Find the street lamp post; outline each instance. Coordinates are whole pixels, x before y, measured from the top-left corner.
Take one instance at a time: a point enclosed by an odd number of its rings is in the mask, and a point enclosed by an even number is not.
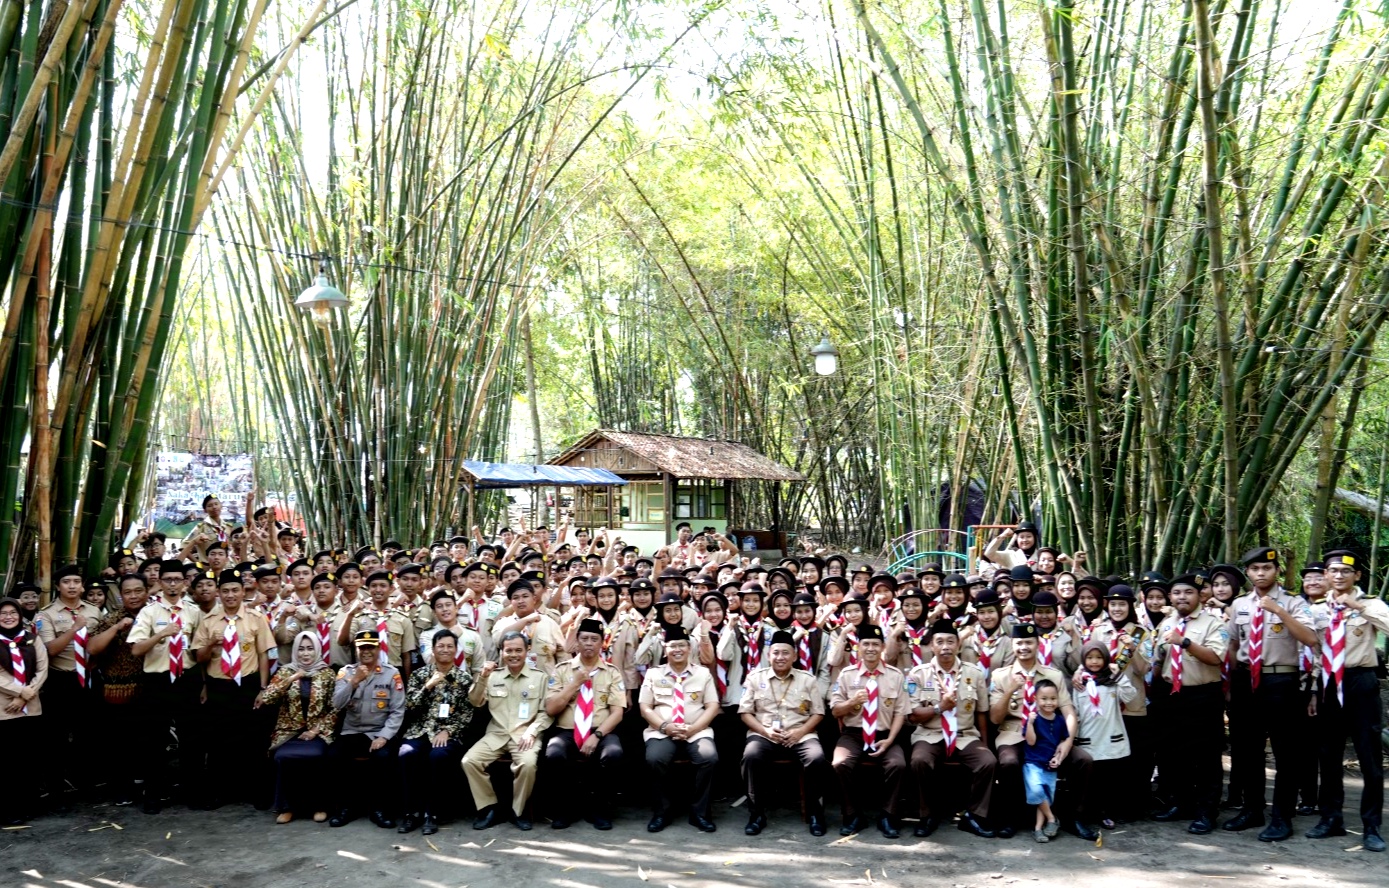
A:
[[[331,284],[326,274],[326,255],[320,254],[313,257],[318,260],[319,268],[314,283],[302,292],[295,302],[296,307],[311,314],[314,323],[322,327],[328,326],[331,321],[333,309],[348,306],[348,299],[343,292]]]

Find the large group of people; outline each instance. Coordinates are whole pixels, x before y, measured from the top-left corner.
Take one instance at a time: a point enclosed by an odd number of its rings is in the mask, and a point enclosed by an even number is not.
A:
[[[715,530],[679,525],[677,539],[648,556],[611,534],[562,526],[405,545],[307,551],[300,535],[260,509],[246,528],[228,528],[209,497],[206,518],[175,552],[158,533],[114,554],[109,570],[88,582],[76,565],[55,570],[50,604],[28,583],[0,602],[0,733],[6,749],[47,749],[53,767],[15,769],[2,814],[11,824],[103,795],[153,814],[175,801],[200,810],[237,802],[272,808],[281,824],[305,815],[336,828],[364,815],[384,830],[436,832],[441,820],[470,815],[477,830],[508,821],[527,831],[540,814],[557,830],[582,822],[611,830],[621,803],[645,795],[655,833],[683,814],[698,831],[715,832],[718,802],[745,799],[746,836],[761,834],[777,808],[799,801],[811,835],[827,833],[827,805],[841,809],[840,835],[870,828],[897,839],[914,812],[913,835],[927,837],[946,822],[982,838],[1081,836],[1140,819],[1186,822],[1189,833],[1254,830],[1263,842],[1290,838],[1295,816],[1317,817],[1307,837],[1345,836],[1343,759],[1349,738],[1365,779],[1359,810],[1365,849],[1383,851],[1379,634],[1389,632],[1389,605],[1362,593],[1357,555],[1338,549],[1305,566],[1294,592],[1276,548],[1256,547],[1237,564],[1131,579],[1090,575],[1083,559],[1044,545],[1030,521],[1003,533],[960,573],[929,563],[893,575],[833,554],[807,554],[764,567]],[[1275,772],[1270,805],[1264,757],[1271,743]]]

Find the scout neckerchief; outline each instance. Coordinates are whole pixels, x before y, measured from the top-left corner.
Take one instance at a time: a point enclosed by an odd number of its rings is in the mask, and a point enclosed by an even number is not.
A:
[[[1102,705],[1099,687],[1093,674],[1087,670],[1084,679],[1086,693],[1093,710],[1094,716],[1099,717],[1102,713]]]
[[[593,678],[598,670],[596,668],[586,676],[584,681],[580,688],[575,701],[576,708],[573,731],[573,736],[576,744],[581,749],[592,732],[592,724],[594,709],[594,695]]]
[[[878,682],[877,677],[882,673],[880,668],[864,674],[865,680],[866,700],[862,708],[862,735],[864,748],[871,751],[876,749],[878,729],[877,725],[878,703]]]
[[[1053,665],[1053,653],[1054,643],[1061,633],[1061,628],[1058,626],[1047,632],[1043,633],[1039,636],[1038,655],[1038,659],[1041,664],[1049,667]]]
[[[923,618],[921,627],[914,627],[909,623],[905,624],[905,636],[912,659],[912,667],[923,665],[926,660],[922,652],[928,628]]]
[[[947,750],[947,754],[953,754],[956,748],[958,733],[957,713],[958,701],[957,706],[949,710],[940,710],[942,729]],[[938,677],[937,682],[941,698],[955,692],[956,684],[953,674],[936,663],[935,668]]]
[[[685,697],[683,686],[689,674],[688,668],[677,675],[671,671],[674,692],[672,701],[671,722],[676,725],[685,725],[684,703]]]
[[[1331,600],[1328,605],[1330,609],[1330,620],[1325,632],[1325,643],[1322,654],[1323,687],[1329,687],[1331,680],[1335,681],[1338,702],[1344,705],[1343,685],[1346,648],[1345,622],[1347,606]]]
[[[797,667],[805,671],[814,672],[814,665],[815,653],[812,647],[812,638],[817,630],[812,621],[810,625],[795,624],[796,628],[795,633],[797,637]]]
[[[1176,634],[1175,644],[1170,645],[1171,669],[1171,693],[1175,694],[1180,692],[1182,688],[1182,666],[1183,652],[1182,643],[1190,617],[1180,618],[1175,628]]]
[[[745,643],[743,654],[744,675],[760,666],[762,647],[761,641],[763,628],[761,619],[754,622],[747,620],[746,615],[740,615]]]
[[[181,617],[181,604],[170,605],[166,604],[171,613],[171,622],[180,630],[169,638],[167,647],[168,659],[168,669],[170,681],[174,682],[182,675],[184,663],[184,642],[183,625]]]
[[[1001,631],[996,630],[991,636],[980,624],[977,629],[975,642],[980,666],[984,672],[987,679],[991,671],[992,659],[1003,637]],[[1000,620],[1000,629],[1003,624]]]
[[[1261,605],[1257,590],[1249,593],[1253,600],[1248,643],[1248,649],[1251,689],[1257,690],[1260,686],[1265,636],[1265,621],[1264,610]]]
[[[1021,713],[1024,729],[1029,721],[1037,712],[1035,681],[1035,667],[1032,672],[1022,671],[1025,682],[1023,688],[1023,693]]]
[[[720,629],[711,625],[709,632],[711,646],[715,652],[713,673],[720,702],[724,699],[728,685],[728,671],[729,661],[719,658],[717,653],[719,645]]]
[[[74,635],[72,644],[74,653],[75,669],[78,680],[80,686],[85,688],[87,684],[87,662],[89,638],[86,617],[81,613],[79,604],[79,609],[66,608],[78,629]]]
[[[241,682],[241,665],[239,637],[236,626],[239,615],[223,615],[226,622],[222,643],[221,666],[224,676],[233,680],[239,686]]]
[[[13,677],[22,687],[26,684],[26,675],[25,662],[23,656],[22,646],[25,640],[25,632],[21,629],[13,638],[0,638],[8,643]],[[22,714],[28,715],[27,702],[21,709]]]

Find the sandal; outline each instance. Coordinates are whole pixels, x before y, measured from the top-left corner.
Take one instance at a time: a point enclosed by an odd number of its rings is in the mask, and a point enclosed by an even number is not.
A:
[[[281,825],[286,824],[292,821],[294,817],[293,812],[287,811],[279,814],[276,818],[276,823]]]
[[[1109,818],[1105,818],[1100,821],[1100,825],[1107,830],[1114,830],[1116,826],[1115,820]]]
[[[328,815],[326,811],[319,811],[314,813],[312,818],[313,822],[318,823],[324,822],[328,819]]]

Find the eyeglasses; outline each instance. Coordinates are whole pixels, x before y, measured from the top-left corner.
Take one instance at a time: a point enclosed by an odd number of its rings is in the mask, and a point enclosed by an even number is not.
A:
[[[1356,572],[1354,568],[1342,567],[1328,567],[1325,572],[1329,575],[1351,575]]]

